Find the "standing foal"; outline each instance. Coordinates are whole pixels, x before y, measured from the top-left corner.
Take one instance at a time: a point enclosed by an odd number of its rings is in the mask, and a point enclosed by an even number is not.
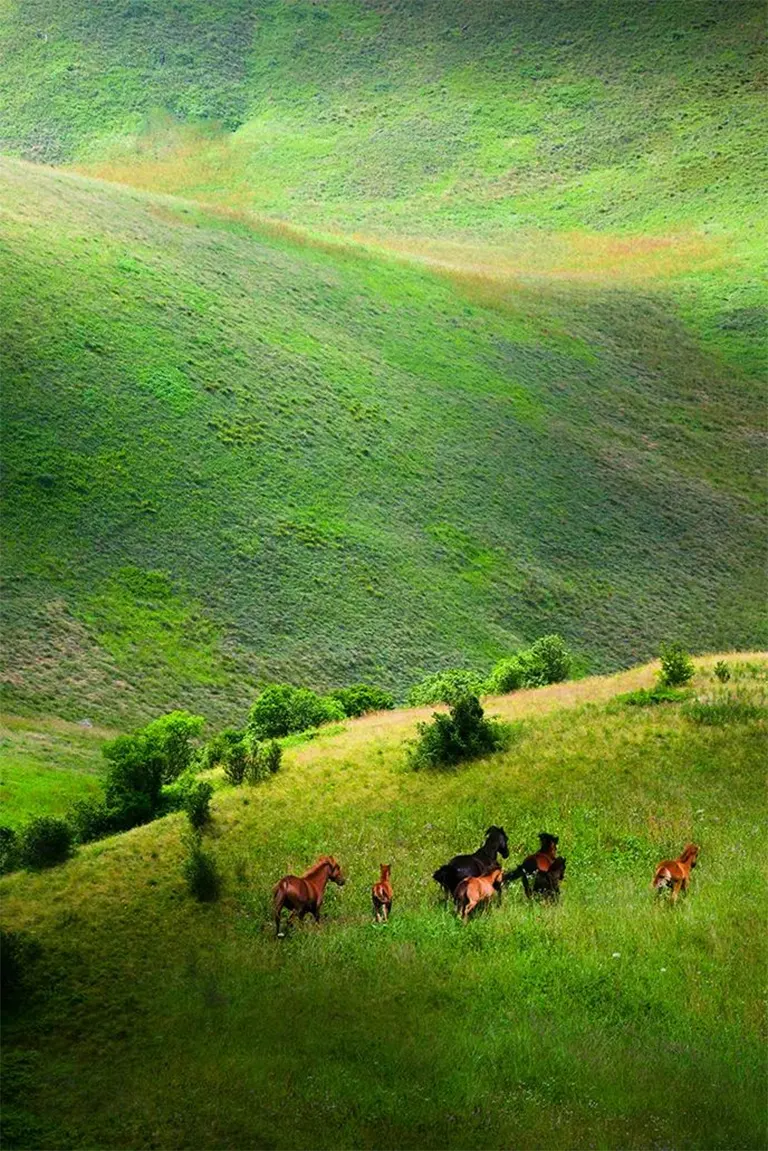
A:
[[[372,887],[372,899],[375,918],[375,922],[387,922],[393,901],[393,889],[390,881],[391,865],[380,864],[380,878]]]

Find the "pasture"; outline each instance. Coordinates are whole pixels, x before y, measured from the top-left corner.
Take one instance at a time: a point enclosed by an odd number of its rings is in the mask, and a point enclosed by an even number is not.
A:
[[[764,836],[765,656],[729,657],[739,693],[764,709],[746,720],[695,723],[678,704],[630,708],[614,696],[651,682],[651,668],[499,698],[488,707],[516,724],[509,751],[448,773],[406,771],[402,746],[418,716],[404,711],[369,717],[287,751],[285,769],[261,787],[217,790],[208,841],[225,881],[220,901],[204,906],[189,899],[181,879],[182,823],[178,815],[83,849],[71,863],[42,875],[19,874],[2,880],[4,926],[25,932],[40,945],[28,1000],[5,1023],[7,1147],[261,1147],[637,1147],[754,1148],[765,1144],[764,1016],[760,998],[766,935]],[[440,899],[430,873],[456,851],[475,849],[492,821],[507,828],[513,862],[535,847],[539,829],[556,830],[569,866],[558,906],[527,903],[518,884],[506,890],[502,905],[462,925]],[[331,850],[348,876],[344,889],[330,888],[320,927],[307,922],[276,942],[270,913],[272,884],[286,871],[301,871]],[[675,909],[649,891],[655,865],[691,838],[702,846],[690,893]],[[369,893],[381,862],[391,862],[395,898],[390,923],[374,926]],[[716,690],[711,658],[697,662],[696,692],[706,701]]]

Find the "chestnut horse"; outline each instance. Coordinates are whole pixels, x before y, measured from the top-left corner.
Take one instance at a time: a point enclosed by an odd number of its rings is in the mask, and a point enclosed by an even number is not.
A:
[[[291,912],[288,923],[292,921],[297,912],[301,921],[310,912],[318,923],[326,885],[330,881],[342,887],[345,882],[339,865],[332,856],[323,856],[307,871],[300,877],[289,875],[282,878],[274,888],[274,914],[277,937],[281,937],[280,924],[283,908],[288,908]]]
[[[657,867],[651,887],[658,892],[666,888],[672,888],[672,903],[676,902],[680,889],[687,893],[691,870],[696,866],[699,847],[692,843],[686,845],[679,859],[662,861]]]
[[[494,870],[483,876],[463,878],[456,887],[454,896],[456,911],[465,922],[470,914],[479,904],[488,903],[496,893],[501,900],[502,882],[503,876],[501,868],[497,867]]]
[[[508,858],[509,852],[507,837],[503,828],[493,825],[487,830],[485,842],[474,854],[460,855],[453,858],[434,873],[433,878],[444,890],[446,895],[453,895],[461,879],[485,875],[498,866],[497,855],[501,854],[503,858]]]
[[[539,832],[540,846],[539,851],[526,857],[518,867],[504,874],[504,884],[521,878],[526,896],[530,899],[531,893],[527,878],[537,872],[547,872],[557,857],[558,837],[545,832]]]
[[[380,864],[380,880],[372,885],[372,899],[375,916],[375,922],[387,922],[393,901],[393,891],[390,879],[391,865]]]

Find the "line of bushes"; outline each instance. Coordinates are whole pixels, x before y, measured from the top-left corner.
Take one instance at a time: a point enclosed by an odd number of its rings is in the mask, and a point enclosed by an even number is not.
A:
[[[564,681],[573,673],[575,662],[573,654],[559,635],[551,634],[537,639],[532,645],[497,663],[486,677],[467,669],[449,669],[430,675],[412,688],[407,697],[410,706],[424,706],[442,702],[449,704],[466,695],[505,694],[524,688],[543,686]]]

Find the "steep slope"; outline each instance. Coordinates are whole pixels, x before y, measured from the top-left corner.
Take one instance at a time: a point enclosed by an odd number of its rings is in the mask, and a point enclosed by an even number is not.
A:
[[[662,295],[629,286],[611,290],[540,277],[488,299],[483,284],[459,282],[351,247],[315,246],[179,203],[7,161],[2,166],[4,310],[3,371],[8,590],[2,599],[10,653],[5,685],[13,702],[79,718],[133,717],[177,704],[239,718],[259,679],[278,676],[330,686],[365,675],[402,688],[423,669],[466,660],[481,665],[541,632],[559,628],[599,669],[652,652],[659,639],[676,632],[698,648],[753,645],[760,635],[760,510],[756,436],[761,410],[746,379],[738,380],[690,336]]]
[[[722,726],[693,722],[676,705],[632,709],[610,701],[613,693],[651,682],[653,668],[639,668],[610,680],[563,685],[496,701],[496,708],[518,723],[510,751],[451,773],[414,773],[403,770],[401,739],[412,734],[414,715],[392,714],[351,723],[346,732],[291,751],[280,774],[255,789],[219,790],[205,844],[224,878],[221,901],[202,907],[187,896],[181,876],[183,826],[178,815],[85,849],[69,864],[42,875],[13,875],[0,881],[4,927],[23,932],[41,951],[29,970],[29,996],[4,1017],[4,1140],[7,1147],[553,1147],[758,1147],[765,1141],[764,1017],[759,992],[766,940],[762,845],[764,720],[734,716]],[[514,884],[500,907],[462,928],[439,899],[430,873],[456,850],[475,848],[487,825],[500,822],[507,828],[514,863],[543,827],[558,834],[569,868],[558,907],[528,906]],[[330,890],[321,927],[301,925],[280,943],[271,934],[269,895],[276,878],[334,851],[349,879],[343,890]],[[690,895],[673,910],[648,890],[655,864],[693,838],[702,848]],[[729,656],[732,689],[765,705],[766,658]],[[381,860],[393,862],[394,918],[384,930],[372,927],[369,890]],[[699,662],[696,690],[711,699],[713,658]]]

